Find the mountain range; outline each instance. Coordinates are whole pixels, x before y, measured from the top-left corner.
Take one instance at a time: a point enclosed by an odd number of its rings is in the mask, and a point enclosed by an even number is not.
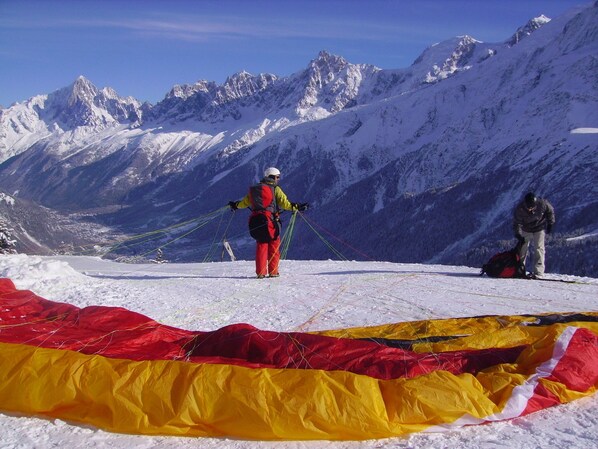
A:
[[[333,241],[345,258],[481,265],[489,255],[512,244],[511,215],[515,205],[530,189],[556,206],[557,225],[548,243],[548,270],[598,276],[598,188],[595,181],[598,164],[598,1],[551,20],[543,16],[531,20],[503,42],[485,43],[464,35],[428,47],[409,68],[390,70],[351,62],[322,50],[303,70],[285,77],[237,72],[220,85],[206,80],[175,86],[155,105],[120,96],[111,88],[100,89],[81,76],[73,84],[50,94],[37,96],[0,111],[0,191],[15,201],[0,201],[0,214],[10,208],[12,221],[20,222],[18,210],[39,207],[87,230],[76,233],[78,241],[97,242],[109,227],[114,233],[140,234],[206,215],[245,195],[249,185],[259,180],[265,167],[276,166],[282,171],[281,185],[292,201],[310,202],[310,210],[298,221],[288,258],[330,258],[325,239]],[[213,243],[219,228],[214,223],[170,244],[166,252],[171,260],[198,260]],[[223,217],[229,242],[241,257],[251,257],[254,248],[246,230],[246,213],[239,211]],[[18,240],[36,240],[50,251],[57,249],[58,242],[23,225]]]

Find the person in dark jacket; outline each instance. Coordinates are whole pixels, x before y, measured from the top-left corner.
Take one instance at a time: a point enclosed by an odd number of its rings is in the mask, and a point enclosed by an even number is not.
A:
[[[525,263],[530,243],[534,246],[534,264],[531,276],[532,278],[544,276],[545,270],[545,234],[551,234],[555,221],[554,207],[547,200],[537,197],[534,192],[530,192],[525,195],[523,200],[517,205],[514,211],[513,228],[515,236],[518,240],[520,248],[520,255],[522,263],[525,265]]]
[[[265,170],[263,179],[256,185],[250,187],[249,192],[241,201],[230,201],[229,206],[233,211],[242,208],[250,208],[252,212],[249,221],[250,234],[256,241],[256,273],[258,278],[271,277],[279,277],[278,269],[280,257],[280,238],[281,226],[279,215],[283,210],[294,211],[305,211],[308,207],[307,203],[291,203],[278,184],[281,175],[279,170],[273,166]]]

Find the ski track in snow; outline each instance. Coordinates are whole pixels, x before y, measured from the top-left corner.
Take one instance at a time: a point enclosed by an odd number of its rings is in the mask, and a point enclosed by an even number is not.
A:
[[[574,280],[580,283],[567,283],[518,280],[498,280],[480,276],[477,268],[378,262],[281,261],[281,278],[259,280],[254,277],[253,261],[194,264],[165,264],[143,265],[121,264],[89,257],[36,257],[16,255],[0,257],[0,277],[10,277],[20,289],[29,289],[50,300],[65,302],[81,307],[92,305],[121,306],[148,316],[165,324],[193,330],[213,330],[229,324],[244,322],[262,329],[278,331],[308,331],[384,324],[404,321],[495,314],[523,314],[595,310],[598,298],[598,279],[557,276],[553,278]],[[531,448],[584,449],[598,446],[598,394],[590,397],[513,420],[463,428],[442,433],[419,433],[400,438],[356,442],[312,441],[248,441],[223,438],[193,438],[127,435],[110,433],[88,426],[61,421],[0,413],[0,449],[71,447],[102,448],[170,448],[235,449],[390,448]]]

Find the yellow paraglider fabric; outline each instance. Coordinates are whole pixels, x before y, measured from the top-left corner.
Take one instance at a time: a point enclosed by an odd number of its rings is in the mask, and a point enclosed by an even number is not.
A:
[[[13,297],[21,312],[25,306],[37,311],[29,318],[37,332],[44,326],[52,329],[52,347],[46,347],[37,339],[35,345],[13,340],[23,334],[24,318],[3,306],[4,317],[14,320],[13,327],[0,323],[0,409],[90,424],[106,430],[125,433],[200,436],[220,436],[266,440],[357,440],[389,437],[420,431],[513,418],[595,393],[598,383],[598,314],[594,312],[574,314],[550,314],[531,317],[485,317],[400,323],[372,328],[347,329],[326,332],[325,340],[341,344],[349,353],[351,344],[401,345],[410,349],[382,352],[384,364],[404,363],[391,357],[399,353],[422,364],[428,360],[458,356],[465,365],[479,359],[463,357],[484,348],[484,361],[493,354],[493,348],[508,348],[506,359],[497,356],[495,363],[452,370],[445,364],[439,369],[423,369],[421,374],[391,377],[360,374],[347,369],[320,369],[263,366],[254,360],[241,361],[219,356],[207,364],[192,358],[189,342],[197,342],[202,335],[163,326],[137,314],[131,314],[132,330],[142,335],[156,354],[179,354],[170,347],[179,343],[187,351],[188,358],[155,356],[144,359],[134,352],[135,359],[110,356],[84,352],[83,348],[72,350],[60,349],[79,328],[87,313],[64,304],[37,302],[32,306],[28,295],[19,290]],[[294,341],[317,342],[316,348],[324,347],[314,335],[288,334]],[[112,318],[129,316],[127,311],[102,309],[105,316],[112,312]],[[34,318],[49,310],[60,311],[40,321]],[[56,339],[62,326],[69,338]],[[102,345],[108,346],[107,338],[101,338]],[[161,339],[169,341],[166,350]]]

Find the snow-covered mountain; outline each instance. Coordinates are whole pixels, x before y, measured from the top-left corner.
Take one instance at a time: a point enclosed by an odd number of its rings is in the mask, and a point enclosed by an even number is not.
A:
[[[542,26],[550,21],[550,19],[543,15],[532,19],[526,24],[518,29],[514,34],[507,42],[509,46],[516,45],[522,39],[532,34],[536,30]]]
[[[484,43],[465,35],[430,46],[408,69],[384,70],[365,64],[354,64],[323,51],[301,71],[287,77],[243,72],[233,75],[222,85],[207,81],[175,86],[157,105],[141,104],[132,98],[121,98],[110,88],[100,90],[84,78],[53,94],[37,97],[0,111],[0,190],[59,210],[80,211],[90,208],[117,206],[117,211],[95,218],[129,231],[158,228],[214,210],[245,194],[247,185],[258,180],[264,167],[275,164],[283,173],[282,185],[291,200],[311,202],[310,217],[342,240],[352,242],[372,258],[396,261],[460,262],[476,264],[511,238],[510,213],[517,200],[530,188],[553,202],[557,211],[557,235],[551,244],[561,246],[559,237],[595,232],[598,228],[598,190],[594,180],[598,167],[598,134],[574,132],[578,129],[598,129],[598,2],[551,20],[543,16],[530,21],[502,43]],[[298,229],[290,258],[328,257],[327,249],[309,229]],[[566,249],[591,256],[578,274],[590,274],[598,252],[596,239],[584,239],[590,250]],[[245,219],[235,218],[230,227],[243,254]],[[210,243],[215,236],[197,233],[196,240]]]
[[[1,161],[28,150],[37,143],[48,138],[56,139],[66,133],[71,133],[71,139],[81,140],[86,134],[95,134],[100,130],[123,124],[134,124],[140,121],[145,107],[132,97],[120,98],[112,88],[97,89],[86,77],[80,76],[69,86],[47,95],[36,96],[23,103],[17,103],[8,109],[0,110],[1,123],[0,134],[0,147]]]

